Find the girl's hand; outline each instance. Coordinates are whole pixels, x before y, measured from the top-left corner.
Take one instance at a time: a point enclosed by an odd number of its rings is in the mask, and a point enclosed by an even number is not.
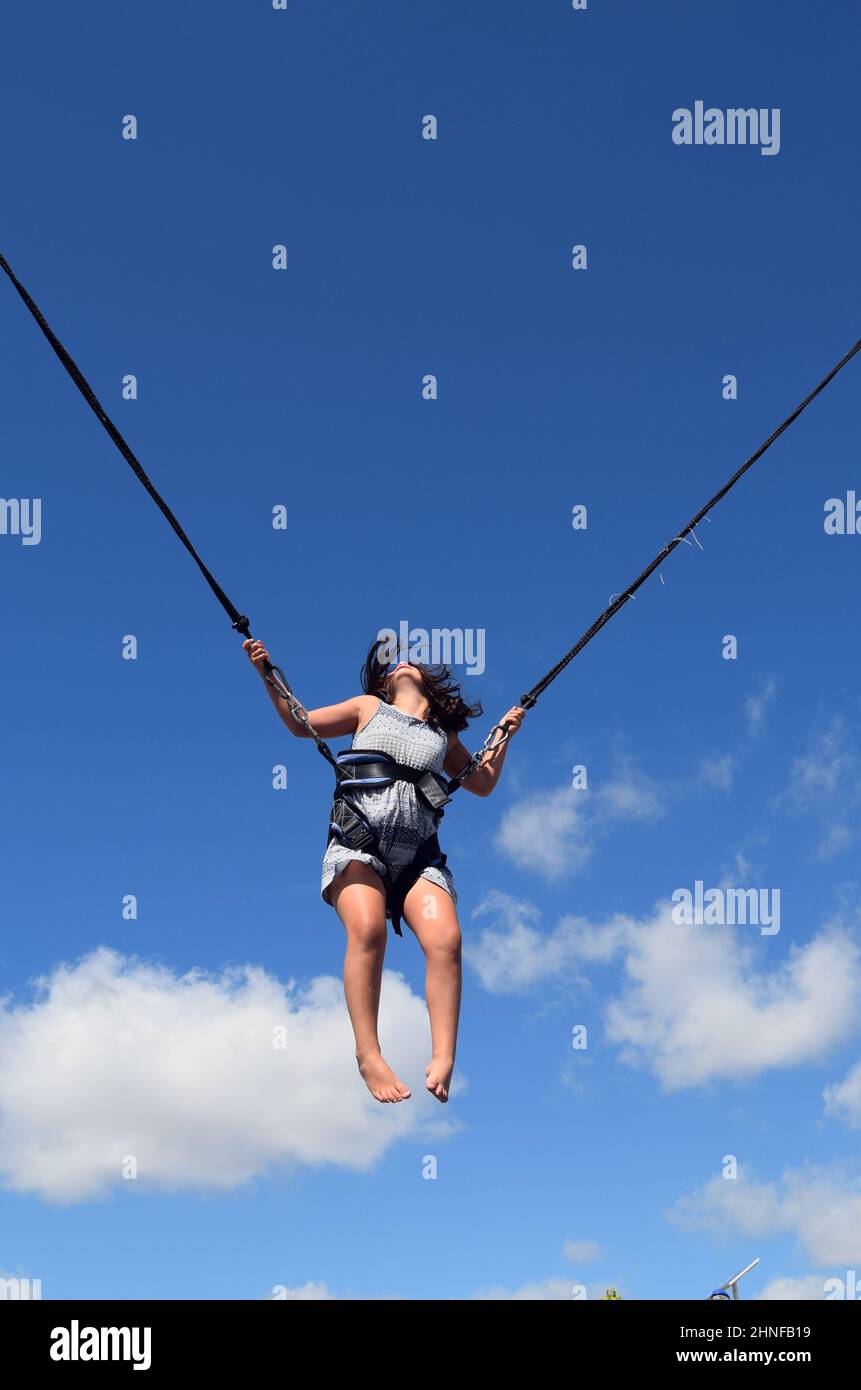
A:
[[[265,663],[269,661],[269,655],[263,643],[258,639],[246,639],[243,643],[243,648],[260,676],[264,676],[264,669]]]
[[[525,716],[526,711],[519,706],[511,708],[498,723],[502,724],[509,723],[508,736],[509,738],[513,737],[518,731]]]

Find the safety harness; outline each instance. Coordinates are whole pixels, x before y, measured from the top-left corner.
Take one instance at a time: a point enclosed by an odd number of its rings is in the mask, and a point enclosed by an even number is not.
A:
[[[483,762],[486,754],[492,753],[509,738],[508,722],[493,727],[482,745],[455,777],[447,781],[431,773],[421,774],[374,751],[334,754],[310,723],[306,709],[297,701],[281,669],[266,661],[263,675],[335,771],[336,789],[329,835],[354,848],[375,854],[376,837],[357,807],[350,801],[349,790],[390,783],[383,779],[412,781],[418,794],[433,811],[437,826],[450,797]],[[860,338],[812,391],[669,542],[626,589],[611,596],[606,607],[564,656],[520,699],[521,708],[530,709],[546,688],[631,598],[680,543],[699,543],[695,528],[861,349]],[[202,560],[174,514],[157,491],[128,444],[99,401],[74,359],[56,336],[31,296],[15,275],[5,257],[0,254],[0,268],[6,274],[70,377],[192,558],[237,631],[250,638],[250,619],[238,611]],[[413,861],[387,885],[387,898],[397,933],[405,895],[425,866],[444,863],[435,831],[421,844]]]
[[[434,830],[420,844],[412,861],[392,877],[387,870],[384,881],[386,903],[395,932],[402,936],[400,923],[406,896],[426,867],[446,865],[446,856],[440,849],[437,831],[445,806],[450,799],[448,778],[431,770],[423,772],[398,762],[387,754],[373,749],[358,750],[348,749],[335,755],[336,771],[336,788],[329,824],[329,844],[335,842],[352,850],[372,855],[384,863],[379,841],[367,818],[352,799],[350,793],[369,791],[390,786],[398,780],[413,785],[420,801],[434,816]]]

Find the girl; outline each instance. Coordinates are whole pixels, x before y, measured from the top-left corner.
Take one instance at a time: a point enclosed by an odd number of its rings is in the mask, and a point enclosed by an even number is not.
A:
[[[386,784],[350,791],[349,799],[373,833],[373,844],[363,849],[352,848],[334,833],[324,855],[321,897],[337,911],[347,933],[344,979],[345,996],[354,1032],[359,1071],[372,1095],[380,1102],[401,1102],[412,1094],[382,1057],[377,1028],[382,972],[387,940],[386,918],[394,918],[396,932],[400,909],[426,957],[426,1000],[430,1019],[433,1055],[426,1069],[426,1087],[440,1102],[447,1102],[455,1055],[461,993],[461,934],[455,907],[457,896],[444,854],[425,855],[414,881],[400,900],[395,891],[398,874],[408,873],[418,848],[430,843],[438,818],[408,773],[455,776],[468,764],[470,755],[457,735],[482,708],[466,704],[448,669],[401,661],[385,662],[385,644],[374,642],[361,672],[363,693],[341,703],[307,712],[311,725],[323,739],[353,734],[351,749],[368,759],[367,749],[400,763],[403,776]],[[477,796],[488,796],[499,780],[507,749],[507,741],[490,750],[462,785]],[[265,686],[281,718],[295,736],[309,736],[268,682]],[[242,645],[262,678],[269,658],[263,642],[251,638]],[[510,724],[509,738],[519,729],[525,710],[514,706],[501,721]]]

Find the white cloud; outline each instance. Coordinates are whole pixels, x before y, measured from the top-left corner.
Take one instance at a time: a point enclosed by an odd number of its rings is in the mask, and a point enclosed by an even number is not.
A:
[[[664,814],[664,798],[658,785],[631,767],[625,766],[616,775],[604,782],[595,791],[564,788],[532,794],[515,803],[504,813],[496,838],[497,848],[521,867],[536,871],[552,881],[580,871],[590,859],[597,840],[605,836],[619,823],[656,821]]]
[[[776,799],[775,806],[799,816],[805,816],[819,822],[821,828],[814,852],[818,859],[828,863],[855,842],[858,834],[847,818],[861,806],[861,762],[856,745],[856,737],[840,716],[833,716],[826,728],[814,737],[806,751],[793,760],[787,785]]]
[[[563,1257],[567,1260],[574,1263],[589,1262],[596,1260],[601,1256],[601,1248],[596,1242],[589,1240],[566,1240],[563,1247]]]
[[[818,1061],[835,1045],[856,1034],[861,1006],[861,955],[852,937],[838,924],[827,926],[803,946],[791,947],[788,957],[772,963],[760,940],[756,948],[745,936],[746,928],[676,925],[669,903],[656,906],[652,917],[640,922],[620,915],[597,924],[582,918],[563,917],[552,930],[542,930],[536,908],[494,892],[475,915],[493,915],[493,923],[467,945],[466,958],[487,990],[497,993],[519,992],[555,980],[568,985],[587,985],[586,967],[619,961],[624,972],[621,992],[606,1004],[604,1016],[607,1039],[620,1047],[622,1060],[651,1068],[668,1090],[699,1085],[716,1078],[748,1078],[768,1069]]]
[[[677,926],[668,908],[660,908],[651,920],[632,929],[626,946],[625,973],[627,979],[621,995],[607,1005],[607,1038],[621,1046],[623,1059],[651,1066],[668,1090],[703,1083],[716,1077],[741,1079],[769,1069],[819,1061],[831,1047],[857,1033],[861,988],[861,967],[857,945],[840,928],[826,929],[767,969],[760,964],[769,957],[743,938],[746,928]]]
[[[583,1286],[577,1284],[573,1278],[548,1277],[513,1289],[500,1286],[481,1289],[472,1295],[472,1299],[479,1301],[579,1301],[575,1296]],[[278,1285],[268,1297],[275,1301],[283,1300],[324,1301],[352,1299],[355,1295],[340,1295],[332,1292],[326,1284],[310,1282],[301,1286],[290,1288]],[[601,1297],[605,1291],[604,1286],[595,1285],[587,1289],[587,1297],[593,1299]],[[373,1301],[389,1301],[385,1297]]]
[[[825,862],[829,862],[851,845],[855,840],[856,832],[843,822],[835,821],[825,827],[816,847],[816,857]]]
[[[568,872],[578,872],[591,856],[593,845],[586,809],[587,792],[564,788],[554,791],[532,795],[510,807],[503,816],[496,838],[496,846],[519,866],[537,871],[552,880]]]
[[[759,1301],[807,1301],[824,1300],[826,1296],[824,1287],[826,1280],[822,1273],[795,1278],[786,1276],[779,1276],[771,1280],[757,1296]]]
[[[858,756],[852,739],[844,721],[838,716],[834,716],[826,729],[815,737],[806,752],[793,760],[788,785],[782,796],[794,809],[802,812],[832,800],[841,790],[857,795]]]
[[[327,1284],[309,1282],[301,1286],[292,1287],[278,1286],[270,1297],[275,1301],[327,1301],[336,1300],[337,1296],[329,1290]]]
[[[0,1005],[0,1181],[8,1188],[64,1203],[97,1197],[120,1185],[125,1157],[134,1155],[142,1188],[228,1190],[270,1171],[304,1165],[333,1164],[356,1170],[370,1169],[392,1143],[421,1127],[438,1135],[452,1130],[447,1121],[429,1121],[431,1100],[421,1083],[428,1045],[425,1004],[397,974],[385,973],[380,1036],[393,1046],[392,1064],[413,1087],[413,1099],[398,1106],[380,1106],[369,1096],[356,1071],[353,1040],[338,979],[320,976],[304,988],[283,984],[260,968],[244,966],[213,976],[197,970],[180,977],[167,968],[100,948],[72,966],[61,964],[40,983],[33,1003]],[[273,1048],[273,1029],[283,1025],[286,1048]]]
[[[515,1289],[496,1287],[480,1291],[473,1295],[475,1300],[486,1301],[573,1301],[574,1282],[570,1279],[549,1277],[543,1280],[525,1284]]]
[[[660,787],[650,779],[630,767],[626,767],[617,776],[601,784],[595,793],[597,809],[596,818],[602,825],[615,821],[655,821],[664,814],[665,807],[664,800]]]
[[[581,1288],[571,1279],[549,1277],[511,1289],[499,1287],[482,1290],[472,1296],[479,1301],[579,1301],[574,1298],[574,1290]],[[826,1299],[825,1285],[828,1275],[820,1273],[800,1277],[778,1276],[772,1279],[755,1298],[762,1301],[806,1301]],[[267,1298],[276,1301],[333,1301],[348,1297],[333,1293],[325,1283],[308,1282],[304,1285],[288,1288],[279,1285]],[[592,1242],[566,1242],[566,1251],[569,1246],[584,1249],[585,1255],[570,1258],[595,1259],[600,1255],[600,1248]],[[594,1283],[587,1289],[587,1298],[592,1301],[601,1299],[606,1291],[605,1285]],[[388,1297],[376,1301],[390,1301]]]
[[[784,1229],[779,1191],[774,1184],[764,1184],[751,1181],[741,1170],[735,1180],[716,1175],[696,1192],[678,1199],[667,1213],[668,1220],[679,1229],[690,1232],[707,1231],[725,1235],[730,1229],[752,1237],[771,1235]]]
[[[716,790],[727,791],[731,788],[738,760],[732,755],[715,755],[702,761],[698,774],[698,781],[702,784]]]
[[[850,1071],[842,1082],[832,1084],[826,1087],[824,1093],[825,1111],[827,1115],[842,1120],[850,1129],[861,1129],[861,1060]]]
[[[517,1288],[497,1287],[481,1290],[473,1295],[474,1299],[482,1301],[559,1301],[577,1302],[585,1301],[580,1293],[582,1286],[569,1278],[548,1277],[544,1279],[525,1284]],[[586,1287],[586,1300],[601,1299],[606,1290],[606,1285],[594,1284]]]
[[[601,926],[573,917],[563,917],[553,931],[540,928],[540,913],[534,905],[493,890],[473,913],[473,918],[492,917],[492,923],[477,936],[468,938],[464,950],[465,958],[478,975],[484,988],[493,993],[517,993],[556,979],[564,980],[568,985],[583,981],[582,965],[587,962],[609,962],[617,950],[626,919],[616,918]]]
[[[741,884],[750,883],[754,875],[759,873],[742,850],[736,852],[732,863],[723,868],[718,886],[725,891],[736,888]]]
[[[745,711],[748,733],[755,736],[761,732],[765,717],[776,693],[777,686],[775,680],[771,677],[767,677],[762,683],[759,690],[748,696],[745,702]]]
[[[725,1236],[730,1230],[751,1238],[789,1233],[795,1237],[811,1262],[834,1276],[861,1262],[861,1180],[824,1169],[812,1167],[785,1171],[778,1182],[760,1183],[742,1172],[736,1180],[714,1177],[697,1192],[678,1200],[666,1215],[673,1224],[686,1231],[711,1231]]]
[[[289,1287],[278,1285],[273,1288],[272,1292],[266,1295],[268,1301],[369,1301],[401,1301],[400,1296],[389,1294],[367,1294],[337,1293],[331,1290],[326,1283],[309,1281],[305,1285]]]

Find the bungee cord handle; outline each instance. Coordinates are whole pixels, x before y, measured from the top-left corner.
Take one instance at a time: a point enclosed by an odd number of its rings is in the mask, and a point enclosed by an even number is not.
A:
[[[505,721],[492,727],[480,748],[473,754],[468,764],[454,777],[449,782],[448,789],[451,794],[461,787],[468,778],[482,763],[487,752],[494,752],[505,743],[509,741],[511,725],[509,721]],[[521,696],[519,707],[527,711],[535,705],[538,697],[530,691]],[[500,737],[494,743],[493,736],[499,731]]]
[[[307,711],[294,694],[282,669],[266,658],[263,663],[263,677],[266,682],[287,705],[293,718],[305,729],[308,735],[315,743],[318,750],[336,771],[336,775],[340,777],[341,771],[331,750],[312,725]],[[253,640],[250,628],[250,619],[244,615],[239,615],[232,625],[246,640]]]

